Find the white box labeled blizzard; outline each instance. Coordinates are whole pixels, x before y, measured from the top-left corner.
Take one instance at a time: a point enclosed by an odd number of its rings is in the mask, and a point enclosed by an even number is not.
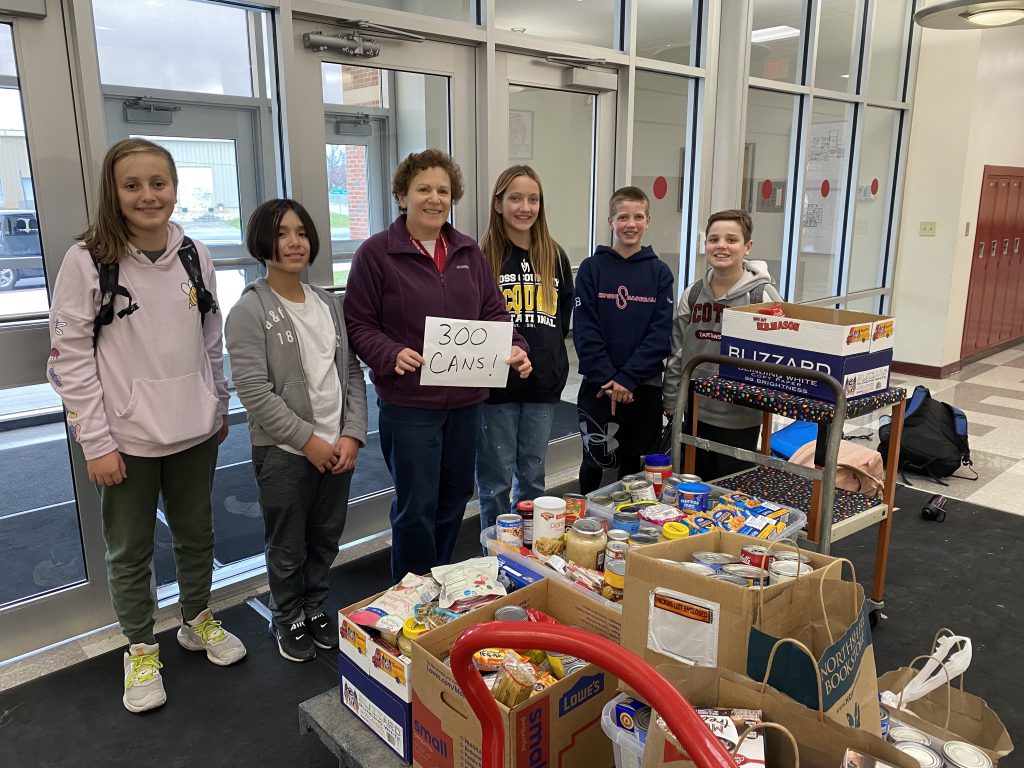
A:
[[[782,391],[828,401],[835,400],[833,390],[824,383],[793,376],[779,376],[741,367],[740,361],[751,360],[822,372],[837,380],[848,398],[855,398],[888,388],[894,337],[894,319],[888,316],[786,303],[781,304],[784,316],[767,315],[762,311],[775,303],[768,302],[749,306],[724,309],[722,321],[721,355],[737,358],[737,365],[720,365],[720,376]]]

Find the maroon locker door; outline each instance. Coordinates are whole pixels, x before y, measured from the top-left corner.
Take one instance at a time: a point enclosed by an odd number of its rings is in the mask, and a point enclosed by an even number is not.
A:
[[[997,293],[997,302],[999,315],[998,322],[994,325],[992,342],[999,343],[1012,339],[1015,314],[1016,285],[1019,273],[1019,259],[1014,256],[1014,239],[1021,193],[1021,177],[1010,177],[1007,204],[999,237],[999,289]]]
[[[987,258],[989,249],[988,237],[992,229],[992,215],[996,200],[997,177],[988,173],[990,167],[986,165],[975,231],[975,239],[962,342],[961,357],[965,358],[973,354],[983,347],[983,343],[979,338],[982,332],[982,322],[984,303],[984,289],[987,282],[987,269],[992,260]]]
[[[988,263],[986,269],[982,297],[982,305],[977,338],[979,351],[995,344],[997,335],[994,328],[998,325],[1001,308],[996,304],[1000,277],[1006,271],[1004,265],[1006,259],[1001,258],[1002,228],[1008,201],[1009,179],[1004,176],[995,178],[995,197],[991,211],[990,225],[986,239],[987,245],[985,259]]]
[[[1024,335],[1024,174],[1020,178],[1021,192],[1018,197],[1017,211],[1011,236],[1010,251],[1010,258],[1013,265],[1014,278],[1011,282],[1011,288],[1014,292],[1014,297],[1012,319],[1011,338],[1018,338]]]

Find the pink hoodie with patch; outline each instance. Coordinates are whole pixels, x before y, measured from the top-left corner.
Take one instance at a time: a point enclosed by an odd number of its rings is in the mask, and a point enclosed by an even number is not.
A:
[[[120,261],[118,283],[127,289],[138,309],[120,318],[115,314],[129,304],[124,296],[114,296],[115,318],[103,328],[93,349],[93,323],[100,306],[99,273],[89,253],[78,243],[67,251],[58,274],[50,314],[51,347],[46,378],[65,404],[71,434],[81,443],[86,459],[94,459],[116,450],[133,456],[156,457],[174,454],[204,441],[217,432],[228,409],[228,391],[222,363],[222,315],[210,312],[202,323],[190,281],[177,254],[184,235],[180,226],[170,221],[166,249],[155,263],[134,248]],[[196,241],[205,287],[216,296],[216,279],[210,254],[204,245]]]

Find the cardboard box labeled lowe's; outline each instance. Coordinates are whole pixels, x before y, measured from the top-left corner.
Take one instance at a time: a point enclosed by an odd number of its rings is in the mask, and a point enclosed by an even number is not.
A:
[[[855,398],[888,388],[893,352],[894,318],[886,316],[786,303],[781,304],[785,317],[764,315],[760,311],[775,304],[767,302],[743,307],[725,309],[722,316],[721,354],[741,360],[752,360],[823,372],[837,380],[848,398]],[[778,376],[742,367],[738,365],[720,365],[720,376],[827,401],[835,401],[834,392],[826,384],[793,376]]]
[[[506,605],[521,605],[540,609],[563,624],[577,626],[619,643],[621,615],[557,580],[545,579],[521,589],[448,624],[422,635],[413,647],[413,663],[417,671],[413,683],[413,764],[422,768],[480,768],[482,726],[457,685],[450,668],[441,661],[462,631],[477,623],[493,620],[494,610]],[[508,768],[553,768],[573,766],[605,767],[613,764],[612,744],[603,733],[601,721],[604,706],[616,694],[617,678],[590,664],[511,710],[498,703],[504,719],[504,765]]]
[[[675,563],[691,561],[695,552],[714,551],[739,556],[743,547],[749,545],[767,546],[764,540],[715,529],[708,533],[631,550],[628,558],[624,593],[622,645],[655,666],[669,661],[724,668],[746,675],[748,636],[758,608],[759,590],[715,580],[681,567]],[[802,550],[816,571],[837,559],[832,557]],[[787,589],[794,581],[764,587],[765,602]],[[840,578],[839,566],[829,569],[828,578]],[[791,545],[781,543],[775,549],[792,549]]]
[[[358,717],[380,738],[406,762],[411,762],[411,709],[412,689],[410,663],[406,657],[389,652],[377,644],[366,629],[348,619],[349,614],[378,598],[379,594],[339,610],[339,682],[341,703]]]

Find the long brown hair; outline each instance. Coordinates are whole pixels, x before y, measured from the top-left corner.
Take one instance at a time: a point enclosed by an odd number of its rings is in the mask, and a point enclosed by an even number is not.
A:
[[[120,261],[132,247],[130,240],[130,232],[120,207],[114,167],[119,160],[135,154],[158,154],[168,162],[172,182],[176,192],[178,181],[175,163],[169,151],[159,145],[143,139],[130,138],[118,141],[108,149],[103,161],[99,187],[99,199],[95,216],[86,231],[76,236],[100,263],[111,264]]]
[[[556,265],[559,258],[559,247],[550,234],[545,216],[543,188],[539,176],[530,166],[516,165],[505,170],[497,178],[490,203],[490,213],[487,227],[480,241],[480,247],[497,282],[506,255],[512,245],[506,234],[503,219],[495,208],[495,202],[500,202],[510,184],[518,177],[525,176],[533,180],[540,191],[540,205],[537,218],[531,228],[531,241],[529,251],[529,258],[535,272],[540,278],[540,294],[538,298],[545,306],[553,307],[557,301],[554,280]]]

